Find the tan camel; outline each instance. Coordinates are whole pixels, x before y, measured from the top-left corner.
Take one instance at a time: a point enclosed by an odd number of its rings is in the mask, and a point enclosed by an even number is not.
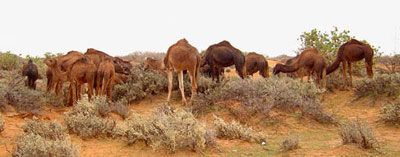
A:
[[[268,63],[263,55],[258,54],[254,52],[250,52],[245,56],[246,64],[247,75],[252,75],[257,72],[259,72],[259,74],[265,78],[268,78],[269,76],[269,70]]]
[[[280,64],[280,63],[275,66],[273,70],[274,75],[276,75],[280,73],[281,72],[288,73],[297,71],[302,68],[307,69],[316,74],[317,82],[318,83],[318,87],[321,88],[321,83],[320,79],[322,78],[322,88],[326,88],[326,78],[325,80],[326,72],[326,65],[325,60],[321,53],[316,49],[312,48],[303,51],[300,55],[297,61],[295,62],[291,65],[286,65]]]
[[[164,59],[164,65],[167,70],[168,80],[168,95],[167,102],[170,102],[170,97],[171,97],[173,77],[172,72],[174,69],[178,74],[179,88],[181,92],[182,96],[182,100],[183,104],[186,104],[186,101],[184,93],[183,74],[183,70],[188,70],[189,75],[191,82],[192,90],[192,94],[190,102],[192,102],[194,97],[197,90],[197,82],[198,74],[200,66],[200,56],[198,50],[194,47],[188,43],[187,39],[181,39],[176,43],[170,46]]]
[[[50,68],[51,78],[50,88],[50,91],[53,87],[51,86],[57,86],[55,92],[57,96],[58,97],[60,98],[61,97],[60,92],[60,88],[58,88],[63,86],[61,85],[65,82],[69,81],[68,72],[69,71],[62,71],[60,68],[57,58],[47,58],[49,59],[45,59],[44,62],[48,67],[49,70]],[[47,76],[49,76],[48,74]]]
[[[347,81],[346,74],[346,62],[349,67],[350,84],[351,88],[353,86],[352,81],[352,62],[356,62],[361,60],[365,58],[366,68],[367,73],[370,78],[374,77],[373,76],[373,72],[372,68],[373,62],[373,50],[369,44],[365,44],[357,40],[353,39],[351,39],[341,46],[338,51],[337,56],[335,60],[331,65],[327,67],[327,74],[329,74],[336,70],[339,66],[342,61],[343,63],[343,75],[344,83],[345,85]]]
[[[113,58],[105,58],[104,61],[101,62],[97,71],[97,84],[102,84],[101,91],[101,95],[103,96],[107,94],[109,99],[111,99],[112,91],[114,82],[113,79],[115,76],[115,72],[114,65],[112,59]],[[99,90],[97,89],[96,90],[96,94],[97,96]],[[100,87],[98,86],[95,87],[98,88]],[[103,83],[100,83],[101,82]]]
[[[71,69],[70,72],[70,83],[71,81],[70,90],[71,94],[70,95],[69,101],[69,105],[71,105],[75,104],[77,100],[81,99],[81,88],[83,84],[87,83],[88,85],[88,97],[90,102],[92,97],[94,85],[97,68],[93,61],[92,61],[86,56],[84,56],[73,64]]]
[[[287,73],[287,76],[293,78],[299,77],[303,83],[304,81],[304,77],[301,77],[307,75],[308,77],[307,76],[307,81],[309,82],[311,78],[311,71],[310,69],[306,69],[302,68],[297,71],[292,73]],[[291,65],[295,63],[298,59],[300,55],[296,55],[298,56],[291,58],[287,60],[286,59],[285,65]]]

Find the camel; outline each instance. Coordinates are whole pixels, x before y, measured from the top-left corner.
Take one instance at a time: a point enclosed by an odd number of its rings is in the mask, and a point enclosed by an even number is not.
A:
[[[297,71],[300,69],[306,69],[310,71],[315,73],[317,79],[318,87],[321,88],[321,77],[322,79],[322,88],[325,88],[326,84],[326,78],[325,80],[326,72],[326,65],[325,60],[321,53],[316,49],[315,48],[311,48],[303,51],[300,55],[296,62],[295,62],[291,65],[286,65],[280,64],[280,63],[275,66],[273,70],[273,74],[276,75],[280,73],[280,72],[289,73]]]
[[[161,74],[165,74],[165,68],[164,61],[162,60],[158,60],[151,58],[145,58],[145,62],[144,60],[143,66],[144,70],[146,70],[151,69],[156,71],[160,73]]]
[[[204,66],[204,64],[207,64],[214,68],[211,70],[214,71],[216,66],[219,69],[223,67],[228,67],[234,64],[237,72],[243,80],[246,76],[246,68],[245,57],[241,52],[241,51],[232,46],[229,42],[224,40],[225,41],[209,46],[202,57],[202,64],[200,65]],[[217,76],[217,82],[219,82],[219,75],[215,75]]]
[[[107,94],[109,99],[111,99],[113,84],[114,83],[113,79],[115,76],[115,70],[114,65],[111,58],[105,58],[100,64],[97,71],[97,84],[102,84],[101,91],[101,95],[103,96]],[[96,95],[98,95],[98,93],[99,89],[96,89]],[[99,86],[96,86],[96,88],[99,88]],[[100,83],[101,82],[103,83]]]
[[[28,63],[23,65],[22,71],[22,75],[28,77],[28,81],[26,82],[26,86],[29,86],[27,87],[34,90],[36,89],[36,85],[35,83],[39,76],[37,67],[33,62],[32,60],[29,60]]]
[[[257,72],[259,72],[259,74],[265,78],[268,78],[269,76],[269,70],[268,63],[265,58],[265,57],[261,55],[254,52],[251,52],[247,54],[245,58],[246,62],[246,65],[247,75],[252,75]]]
[[[88,57],[84,56],[73,64],[70,71],[69,70],[70,88],[70,92],[69,105],[71,105],[75,104],[77,100],[81,99],[81,88],[83,84],[87,83],[88,85],[88,97],[90,102],[93,94],[93,90],[94,86],[96,71],[97,73],[97,68],[93,61]]]
[[[220,73],[218,74],[223,76],[224,72],[224,68],[222,68],[218,69],[218,67],[213,67],[217,69],[213,69],[215,70],[213,71],[211,68],[208,64],[204,64],[206,65],[203,65],[203,67],[200,67],[200,73],[204,75],[205,76],[209,77],[216,78],[216,73],[218,73]],[[214,73],[212,72],[216,72]],[[213,80],[214,82],[214,79]]]
[[[114,83],[113,81],[114,85],[125,83],[126,83],[129,77],[128,76],[130,75],[118,74],[120,73],[115,73],[115,77],[113,79]]]
[[[302,83],[303,81],[304,83],[303,78],[305,78],[301,76],[304,76],[306,73],[308,76],[307,81],[310,81],[311,75],[312,75],[310,70],[304,69],[302,68],[295,72],[291,73],[287,73],[287,76],[292,78],[301,77],[301,79]],[[286,59],[285,65],[291,65],[297,61],[299,57],[299,55],[298,55],[295,57],[291,58],[287,60]]]
[[[54,83],[53,79],[53,75],[51,67],[47,67],[46,71],[47,83],[46,89],[46,93],[47,95],[49,91],[50,93],[51,88],[52,88]]]
[[[172,87],[173,77],[172,73],[174,69],[178,74],[179,88],[181,92],[182,98],[182,103],[186,105],[186,101],[184,93],[183,70],[187,70],[191,81],[192,90],[192,94],[190,102],[193,102],[193,99],[197,90],[197,84],[198,74],[200,66],[200,56],[198,50],[194,47],[188,43],[187,39],[181,39],[176,43],[170,46],[164,59],[164,64],[167,71],[168,81],[168,93],[167,102],[170,102],[171,92],[172,94]]]
[[[345,85],[347,81],[346,74],[346,63],[348,64],[349,70],[350,82],[350,86],[353,87],[352,80],[352,62],[356,62],[361,60],[365,58],[366,68],[367,73],[370,78],[373,78],[373,72],[372,68],[373,62],[373,54],[374,56],[373,50],[369,44],[365,44],[355,39],[351,39],[339,47],[339,48],[336,59],[335,60],[331,65],[327,67],[327,74],[329,74],[336,70],[339,66],[342,61],[343,63],[343,75],[344,83]]]

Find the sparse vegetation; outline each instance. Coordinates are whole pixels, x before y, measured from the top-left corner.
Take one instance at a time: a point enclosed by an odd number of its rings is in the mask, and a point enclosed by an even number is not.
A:
[[[286,151],[293,150],[299,148],[299,140],[297,136],[294,136],[293,135],[285,137],[283,141],[280,146],[280,147],[282,151]]]
[[[25,111],[30,113],[37,114],[41,111],[43,102],[42,101],[43,92],[38,91],[29,89],[24,86],[24,78],[19,74],[15,71],[5,71],[1,70],[0,73],[0,78],[2,78],[0,81],[0,108],[4,109],[5,105],[9,104],[15,107],[19,111]]]
[[[359,80],[355,81],[355,89],[354,93],[358,98],[365,97],[369,96],[375,99],[379,97],[393,97],[391,98],[398,96],[400,93],[400,87],[399,89],[400,81],[400,74],[390,74],[392,75],[385,74],[379,75],[378,73],[373,79],[367,78],[363,78]]]
[[[181,109],[176,109],[167,105],[163,105],[162,107],[156,109],[156,110],[150,117],[146,118],[141,117],[140,115],[136,115],[132,118],[128,120],[128,129],[126,132],[126,137],[130,145],[138,141],[142,141],[151,146],[155,149],[162,147],[167,148],[170,152],[174,152],[178,149],[183,148],[188,148],[192,150],[201,150],[205,148],[207,143],[211,145],[215,144],[215,138],[211,136],[213,136],[212,132],[207,132],[206,129],[205,124],[198,121],[192,114]]]
[[[12,156],[16,157],[33,156],[50,157],[57,156],[70,157],[74,157],[78,156],[78,148],[73,145],[69,140],[69,135],[65,133],[65,132],[61,125],[55,122],[49,122],[33,120],[27,120],[26,124],[22,128],[24,129],[25,135],[21,136],[17,139],[15,147],[13,149]]]
[[[340,130],[339,135],[341,136],[343,144],[355,143],[355,144],[359,145],[360,148],[368,149],[372,148],[376,148],[378,143],[373,132],[372,127],[367,126],[367,124],[362,120],[357,117],[355,120],[353,120],[340,124]]]
[[[0,112],[0,133],[4,131],[5,127],[4,129],[5,123],[5,122]]]
[[[380,121],[382,121],[386,123],[399,124],[400,124],[400,103],[396,102],[392,103],[389,103],[383,106],[382,107],[380,113],[381,114]]]
[[[9,52],[3,52],[5,53],[0,53],[0,65],[1,70],[13,70],[20,69],[22,66],[23,59],[20,57],[16,55]]]
[[[250,142],[255,142],[259,143],[266,142],[267,136],[261,133],[255,133],[252,128],[248,128],[241,125],[235,121],[234,120],[230,123],[227,123],[222,119],[214,115],[214,124],[216,132],[216,136],[219,138],[228,139],[234,140],[232,139],[239,139]]]

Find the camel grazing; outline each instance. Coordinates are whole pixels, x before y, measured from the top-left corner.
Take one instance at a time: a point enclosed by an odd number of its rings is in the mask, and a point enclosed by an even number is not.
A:
[[[234,64],[237,72],[238,73],[240,77],[244,79],[246,76],[246,68],[245,57],[241,52],[241,51],[232,46],[229,42],[224,40],[222,42],[209,46],[202,57],[202,64],[200,65],[204,66],[204,64],[208,64],[212,67],[217,67],[219,69],[223,67],[228,67]],[[217,82],[219,82],[219,75],[215,75],[217,76]],[[213,72],[216,68],[211,68]]]
[[[162,60],[158,60],[151,58],[145,58],[145,60],[143,64],[144,71],[145,70],[151,69],[156,71],[163,75],[164,73],[165,75],[165,68],[164,61]]]
[[[101,62],[97,70],[97,83],[98,85],[102,84],[101,91],[101,95],[103,96],[107,94],[109,99],[111,99],[113,85],[114,83],[113,79],[115,76],[115,71],[114,64],[111,58],[105,58],[104,61]],[[98,95],[98,93],[99,89],[96,89],[96,95]],[[99,86],[96,86],[96,88],[99,88]],[[100,83],[101,82],[103,83]]]
[[[311,77],[311,71],[307,69],[302,68],[297,71],[292,73],[287,73],[287,76],[292,78],[301,77],[301,80],[303,83],[304,81],[302,80],[305,78],[301,76],[303,76],[307,74],[308,75],[307,80],[310,81]],[[299,57],[299,55],[298,55],[295,57],[291,58],[287,60],[286,59],[285,65],[291,65],[296,62],[297,62],[297,61]]]
[[[217,69],[213,69],[215,70],[213,71],[211,68],[208,64],[206,64],[201,67],[200,68],[200,73],[204,75],[205,76],[214,78],[215,76],[215,79],[217,74],[218,74],[223,76],[224,72],[224,68],[213,67]],[[216,72],[214,73],[212,72]]]
[[[115,73],[115,77],[113,79],[114,82],[112,83],[115,85],[119,84],[126,83],[129,77],[129,75],[119,74],[120,73]]]
[[[259,74],[265,78],[268,78],[269,76],[269,70],[268,63],[265,58],[265,57],[261,55],[254,52],[250,52],[252,53],[248,53],[245,58],[246,62],[246,65],[247,75],[252,75],[257,72],[259,72]]]
[[[81,88],[83,84],[87,83],[88,85],[88,97],[90,102],[93,94],[93,90],[94,86],[96,71],[97,73],[97,68],[93,61],[92,61],[86,56],[84,56],[73,64],[69,73],[70,85],[70,93],[69,103],[67,104],[71,105],[75,104],[77,100],[81,99]]]
[[[125,61],[118,57],[113,57],[104,52],[91,48],[90,48],[83,54],[92,60],[96,66],[97,67],[99,67],[100,63],[106,58],[112,58],[115,67],[116,73],[127,74],[129,74],[132,67],[132,66],[130,63],[130,62]]]
[[[200,56],[198,50],[194,47],[188,43],[187,39],[181,39],[176,43],[170,46],[164,59],[164,64],[167,71],[168,81],[168,95],[167,102],[170,102],[171,92],[172,94],[172,87],[173,77],[172,73],[174,69],[178,74],[179,88],[181,92],[182,96],[182,100],[183,104],[186,104],[186,101],[184,93],[183,70],[187,70],[191,81],[192,90],[192,94],[190,102],[192,102],[194,97],[197,90],[197,82],[198,74],[200,66]]]
[[[28,63],[23,65],[22,72],[22,76],[26,76],[28,77],[28,81],[26,82],[26,86],[28,86],[28,88],[36,90],[36,85],[35,83],[39,76],[37,66],[31,61],[33,60],[29,60]]]
[[[373,50],[369,44],[365,44],[357,40],[353,39],[351,39],[339,47],[339,48],[336,59],[335,60],[331,65],[327,67],[327,74],[329,74],[336,70],[339,66],[342,61],[343,63],[343,75],[344,83],[345,85],[347,81],[346,74],[346,62],[349,68],[350,84],[351,88],[353,86],[352,81],[352,62],[356,62],[361,60],[365,58],[366,68],[367,73],[370,78],[374,77],[373,76],[373,72],[372,68],[373,62],[373,54],[374,56]]]
[[[276,75],[280,73],[280,72],[289,73],[298,71],[300,69],[305,69],[315,73],[317,79],[318,87],[321,88],[321,83],[320,79],[322,78],[322,88],[325,88],[326,84],[325,76],[326,74],[326,65],[325,60],[321,53],[316,49],[312,48],[303,51],[300,55],[296,62],[295,61],[292,65],[288,65],[278,64],[276,65],[273,70],[273,74]]]

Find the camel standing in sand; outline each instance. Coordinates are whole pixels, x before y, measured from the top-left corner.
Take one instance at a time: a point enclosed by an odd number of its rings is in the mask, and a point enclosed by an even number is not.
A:
[[[109,99],[111,99],[112,91],[113,86],[114,82],[113,80],[115,76],[115,70],[113,62],[111,58],[105,58],[100,64],[97,71],[97,80],[96,80],[98,85],[102,84],[101,91],[101,95],[103,96],[107,94]],[[98,94],[99,89],[97,89],[97,88],[101,88],[98,86],[96,86],[96,94],[97,96]],[[103,83],[100,83],[101,82]]]
[[[164,65],[167,70],[168,80],[168,95],[167,102],[170,102],[170,99],[172,91],[172,85],[173,79],[172,70],[176,71],[178,74],[179,88],[181,92],[182,96],[182,100],[183,104],[186,104],[186,101],[184,93],[183,70],[188,70],[189,76],[191,81],[192,91],[192,95],[190,101],[192,102],[194,97],[197,90],[197,82],[198,74],[200,66],[200,56],[198,50],[194,47],[188,43],[187,39],[181,39],[176,43],[170,46],[164,59]]]
[[[229,42],[224,40],[222,42],[209,46],[202,57],[202,62],[201,66],[205,66],[203,65],[206,64],[210,65],[210,66],[213,71],[217,69],[219,70],[220,69],[224,67],[228,67],[234,64],[237,72],[243,80],[246,76],[246,68],[245,57],[241,52],[241,51],[232,46]],[[219,82],[219,75],[215,75],[217,76],[217,82]],[[213,74],[219,74],[219,72],[213,72]],[[216,67],[218,68],[213,68]]]
[[[268,63],[265,58],[265,57],[261,55],[254,52],[250,52],[252,53],[248,53],[245,58],[246,62],[246,65],[247,75],[252,75],[257,72],[259,72],[259,74],[265,78],[268,78],[269,76],[269,70]]]
[[[28,80],[25,85],[29,87],[27,88],[34,89],[35,91],[36,87],[35,81],[38,79],[39,75],[37,67],[35,64],[33,64],[32,60],[29,60],[28,63],[23,65],[22,71],[22,75],[28,77]]]
[[[316,75],[318,85],[321,89],[321,83],[320,79],[322,78],[322,88],[325,88],[326,84],[325,76],[326,74],[326,65],[325,60],[321,53],[316,49],[312,48],[303,51],[300,55],[296,62],[295,61],[292,65],[288,65],[278,64],[274,67],[273,72],[275,76],[281,72],[288,73],[297,71],[300,69],[305,69],[309,71],[314,72]]]
[[[370,78],[374,77],[373,76],[373,72],[372,68],[373,62],[373,50],[369,44],[365,44],[357,40],[353,39],[349,40],[345,44],[341,45],[338,51],[337,56],[335,60],[327,69],[327,74],[329,74],[336,70],[339,66],[342,61],[343,63],[343,75],[344,83],[345,85],[347,81],[346,74],[346,62],[348,66],[349,68],[350,84],[351,88],[353,86],[352,81],[352,62],[356,62],[361,60],[365,58],[366,68],[367,73]]]

